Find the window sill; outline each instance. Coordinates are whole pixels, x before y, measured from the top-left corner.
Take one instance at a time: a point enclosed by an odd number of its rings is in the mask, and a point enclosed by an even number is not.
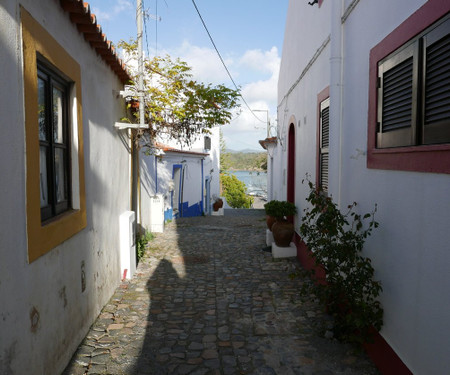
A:
[[[367,167],[373,169],[399,170],[432,173],[439,173],[450,174],[450,144],[444,144],[440,145],[432,145],[378,149],[369,149],[367,160]]]
[[[81,210],[78,210],[70,209],[60,214],[41,222],[42,227],[44,227],[60,220],[62,220],[66,217],[73,215],[80,211]]]

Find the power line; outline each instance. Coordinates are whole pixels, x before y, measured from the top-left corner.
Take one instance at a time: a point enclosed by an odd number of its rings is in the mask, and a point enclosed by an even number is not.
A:
[[[144,16],[143,18],[144,22],[144,26],[146,41],[147,53],[148,59],[150,55],[150,54],[148,42],[147,27],[147,15],[145,9],[144,0],[142,0],[142,6],[144,10]]]
[[[240,91],[233,78],[222,57],[211,35],[195,2],[195,0],[191,0],[204,27],[216,52],[219,57],[221,62],[225,69],[234,86],[239,92],[239,95],[246,106],[248,108],[255,118],[262,122],[266,122],[256,116],[256,115],[250,107],[240,92]]]

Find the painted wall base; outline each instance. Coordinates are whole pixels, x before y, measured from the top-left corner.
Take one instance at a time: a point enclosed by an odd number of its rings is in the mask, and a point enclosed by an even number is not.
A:
[[[135,232],[135,211],[125,211],[120,215],[119,219],[120,241],[120,256],[121,278],[124,279],[131,279],[136,271],[136,255]]]
[[[296,257],[297,255],[297,249],[294,243],[292,242],[291,242],[289,247],[278,247],[274,241],[272,244],[272,254],[273,258],[277,258]]]
[[[270,229],[266,229],[266,244],[267,246],[271,246],[274,241],[273,234],[271,230]]]
[[[224,214],[224,208],[222,207],[223,208],[219,208],[218,211],[213,211],[211,212],[212,216],[223,216]]]

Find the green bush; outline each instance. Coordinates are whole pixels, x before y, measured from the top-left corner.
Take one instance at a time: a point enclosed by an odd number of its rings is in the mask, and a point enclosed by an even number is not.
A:
[[[372,338],[372,327],[379,331],[383,322],[383,310],[377,298],[382,290],[381,282],[374,280],[374,271],[370,259],[361,255],[365,240],[378,225],[374,218],[376,208],[370,213],[363,215],[358,214],[354,211],[356,203],[349,205],[346,212],[342,213],[334,202],[311,182],[307,181],[311,192],[306,200],[310,205],[305,209],[300,228],[300,235],[311,251],[316,265],[325,271],[325,280],[319,280],[305,285],[302,291],[307,296],[314,293],[321,303],[327,306],[327,310],[334,318],[334,336],[343,341],[357,343],[369,342]],[[315,273],[312,269],[309,274],[314,279]]]
[[[136,251],[137,261],[138,263],[145,253],[147,245],[154,237],[154,236],[151,232],[145,231],[145,233],[141,234],[137,234],[136,239]]]
[[[264,205],[266,215],[274,217],[280,219],[282,219],[286,217],[296,215],[297,211],[296,205],[290,202],[286,201],[271,200]]]
[[[251,208],[253,201],[253,197],[246,194],[246,187],[244,183],[237,179],[236,175],[221,174],[220,178],[222,185],[223,194],[226,199],[228,204],[233,208]]]

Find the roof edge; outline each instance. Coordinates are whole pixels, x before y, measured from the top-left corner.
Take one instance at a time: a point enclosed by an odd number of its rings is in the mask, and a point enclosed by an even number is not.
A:
[[[96,52],[112,70],[124,85],[132,79],[123,61],[118,56],[110,40],[107,40],[106,35],[102,33],[101,26],[97,22],[95,14],[91,13],[89,4],[80,0],[59,0],[60,4],[63,10],[69,14],[70,21],[76,26],[79,32],[83,34],[84,38]]]

